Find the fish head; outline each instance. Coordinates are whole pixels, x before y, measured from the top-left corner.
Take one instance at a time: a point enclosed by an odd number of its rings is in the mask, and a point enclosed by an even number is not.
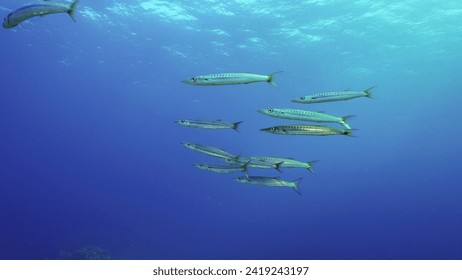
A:
[[[275,133],[277,129],[276,127],[270,127],[266,128],[260,129],[262,131],[271,133]]]
[[[194,80],[195,78],[194,77],[189,79],[183,80],[182,79],[182,83],[190,84],[194,84]]]
[[[226,161],[228,164],[233,165],[239,164],[239,156],[234,156],[236,157],[228,157],[223,160]]]
[[[182,142],[181,144],[188,148],[192,148],[195,146],[191,143],[189,142]]]
[[[184,80],[182,82],[187,84],[194,85],[209,85],[209,80],[208,78],[200,77],[192,77],[192,78]]]
[[[203,164],[193,164],[194,166],[199,168],[202,169],[207,169],[207,165]]]
[[[268,115],[273,115],[275,114],[275,110],[273,109],[259,109],[261,110],[256,110],[260,113]]]
[[[295,103],[310,103],[311,99],[311,97],[307,96],[303,96],[292,100],[291,101]]]
[[[175,123],[183,125],[187,125],[190,123],[186,120],[178,120],[176,121],[175,122]]]
[[[202,79],[196,77],[192,77],[192,78],[184,80],[181,82],[192,85],[200,84],[200,83]]]

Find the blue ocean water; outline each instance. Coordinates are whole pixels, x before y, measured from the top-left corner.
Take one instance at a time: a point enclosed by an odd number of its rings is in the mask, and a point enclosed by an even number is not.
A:
[[[0,259],[58,259],[88,247],[102,249],[111,259],[462,259],[461,125],[462,83],[460,77],[462,38],[462,5],[461,1],[411,0],[406,1],[356,0],[258,1],[254,0],[206,1],[143,0],[139,1],[81,1],[76,14],[76,24],[65,14],[33,18],[13,29],[0,31],[1,90],[0,106]],[[278,176],[289,181],[304,177],[300,184],[301,197],[290,189],[245,185],[231,180],[243,174],[215,174],[195,168],[193,163],[221,163],[216,159],[188,150],[179,143],[187,141],[219,147],[236,154],[290,157],[306,161],[316,160],[316,175],[302,169],[249,170],[249,175]],[[323,137],[271,135],[258,129],[292,122],[259,114],[256,110],[274,107],[307,109],[341,116],[356,115],[349,122],[356,137],[335,136]],[[279,88],[265,83],[215,87],[195,87],[180,82],[195,75],[228,72],[248,72],[266,74],[283,70],[276,78]],[[291,99],[319,92],[346,90],[364,90],[373,86],[374,99],[360,98],[349,101],[306,105],[291,103]],[[220,119],[232,122],[243,121],[240,134],[232,130],[203,130],[183,127],[173,122],[180,119]],[[22,5],[15,0],[2,0],[0,10],[4,16]]]

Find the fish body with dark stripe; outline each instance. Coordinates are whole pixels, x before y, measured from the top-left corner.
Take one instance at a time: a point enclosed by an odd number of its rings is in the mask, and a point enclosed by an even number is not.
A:
[[[263,186],[270,187],[289,187],[291,188],[301,196],[301,192],[300,192],[298,187],[299,183],[302,179],[303,178],[299,178],[293,181],[289,181],[283,180],[277,177],[252,176],[248,176],[250,177],[239,177],[234,179],[234,181],[246,184]]]
[[[262,131],[274,134],[285,135],[296,135],[317,136],[340,135],[352,136],[352,130],[348,129],[339,129],[326,126],[316,125],[295,124],[293,125],[286,125],[276,126],[260,129]]]
[[[314,122],[331,122],[338,123],[342,125],[348,129],[352,129],[345,121],[352,116],[339,117],[319,112],[307,111],[306,110],[278,108],[273,108],[271,109],[264,109],[258,110],[258,112],[273,117],[286,119],[307,121]]]
[[[238,132],[239,132],[239,124],[242,123],[241,121],[232,123],[225,122],[220,120],[177,120],[179,121],[175,121],[175,123],[180,124],[187,127],[197,128],[210,129],[224,129],[231,128]]]
[[[291,100],[292,102],[299,103],[307,104],[318,103],[338,101],[343,101],[361,97],[373,98],[371,90],[376,87],[372,87],[363,91],[348,91],[326,92],[307,96],[303,96],[299,98]]]
[[[64,13],[70,14],[71,19],[75,21],[74,15],[76,6],[77,6],[79,0],[77,0],[70,4],[58,3],[46,1],[42,3],[28,5],[18,9],[14,11],[6,16],[3,22],[3,28],[12,28],[25,21],[33,17],[38,16],[43,16],[51,14]]]
[[[187,142],[183,142],[182,145],[194,151],[208,155],[215,157],[221,158],[226,160],[230,158],[234,158],[236,156],[222,149],[216,147],[195,143]]]
[[[272,84],[273,86],[277,86],[274,80],[274,76],[278,74],[283,71],[279,71],[268,75],[264,75],[251,73],[223,73],[211,74],[195,76],[182,82],[187,84],[199,86],[207,86],[230,85],[247,84],[251,83],[260,82],[266,82]]]

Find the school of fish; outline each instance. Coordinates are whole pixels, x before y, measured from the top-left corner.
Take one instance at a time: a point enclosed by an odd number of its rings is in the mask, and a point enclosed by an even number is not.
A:
[[[282,173],[282,168],[303,168],[315,174],[313,166],[318,160],[300,161],[292,158],[269,156],[243,156],[231,153],[220,148],[197,143],[184,142],[184,146],[197,152],[224,160],[224,164],[195,163],[195,167],[211,172],[222,173],[242,172],[244,176],[235,178],[234,181],[245,184],[279,188],[283,187],[292,189],[301,196],[299,185],[302,177],[291,181],[282,179],[278,177],[262,176],[249,176],[248,168],[267,169],[274,169]],[[275,126],[259,129],[265,132],[282,135],[294,135],[317,136],[341,135],[352,136],[352,130],[347,121],[354,116],[350,115],[340,117],[325,113],[292,108],[272,108],[256,110],[258,112],[275,118],[320,123],[338,123],[344,128],[337,128],[324,125],[304,124],[292,124]],[[264,82],[277,86],[273,77],[283,71],[279,71],[269,75],[249,73],[219,73],[194,76],[181,82],[191,85],[202,86],[213,86],[234,85]],[[291,102],[307,104],[326,102],[343,101],[361,97],[372,97],[372,87],[363,91],[342,91],[319,93],[294,99]],[[222,129],[231,128],[239,132],[238,125],[243,122],[225,122],[221,120],[180,120],[175,122],[188,127],[207,129]]]

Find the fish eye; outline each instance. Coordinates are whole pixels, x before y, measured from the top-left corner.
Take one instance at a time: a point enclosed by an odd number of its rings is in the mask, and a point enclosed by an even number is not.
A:
[[[271,126],[270,131],[275,131],[275,129],[276,128],[272,127]]]
[[[190,79],[193,81],[194,83],[197,79],[194,77]]]
[[[302,97],[299,99],[304,100],[305,100],[305,97]]]
[[[272,113],[273,111],[273,109],[269,109],[268,112]]]

